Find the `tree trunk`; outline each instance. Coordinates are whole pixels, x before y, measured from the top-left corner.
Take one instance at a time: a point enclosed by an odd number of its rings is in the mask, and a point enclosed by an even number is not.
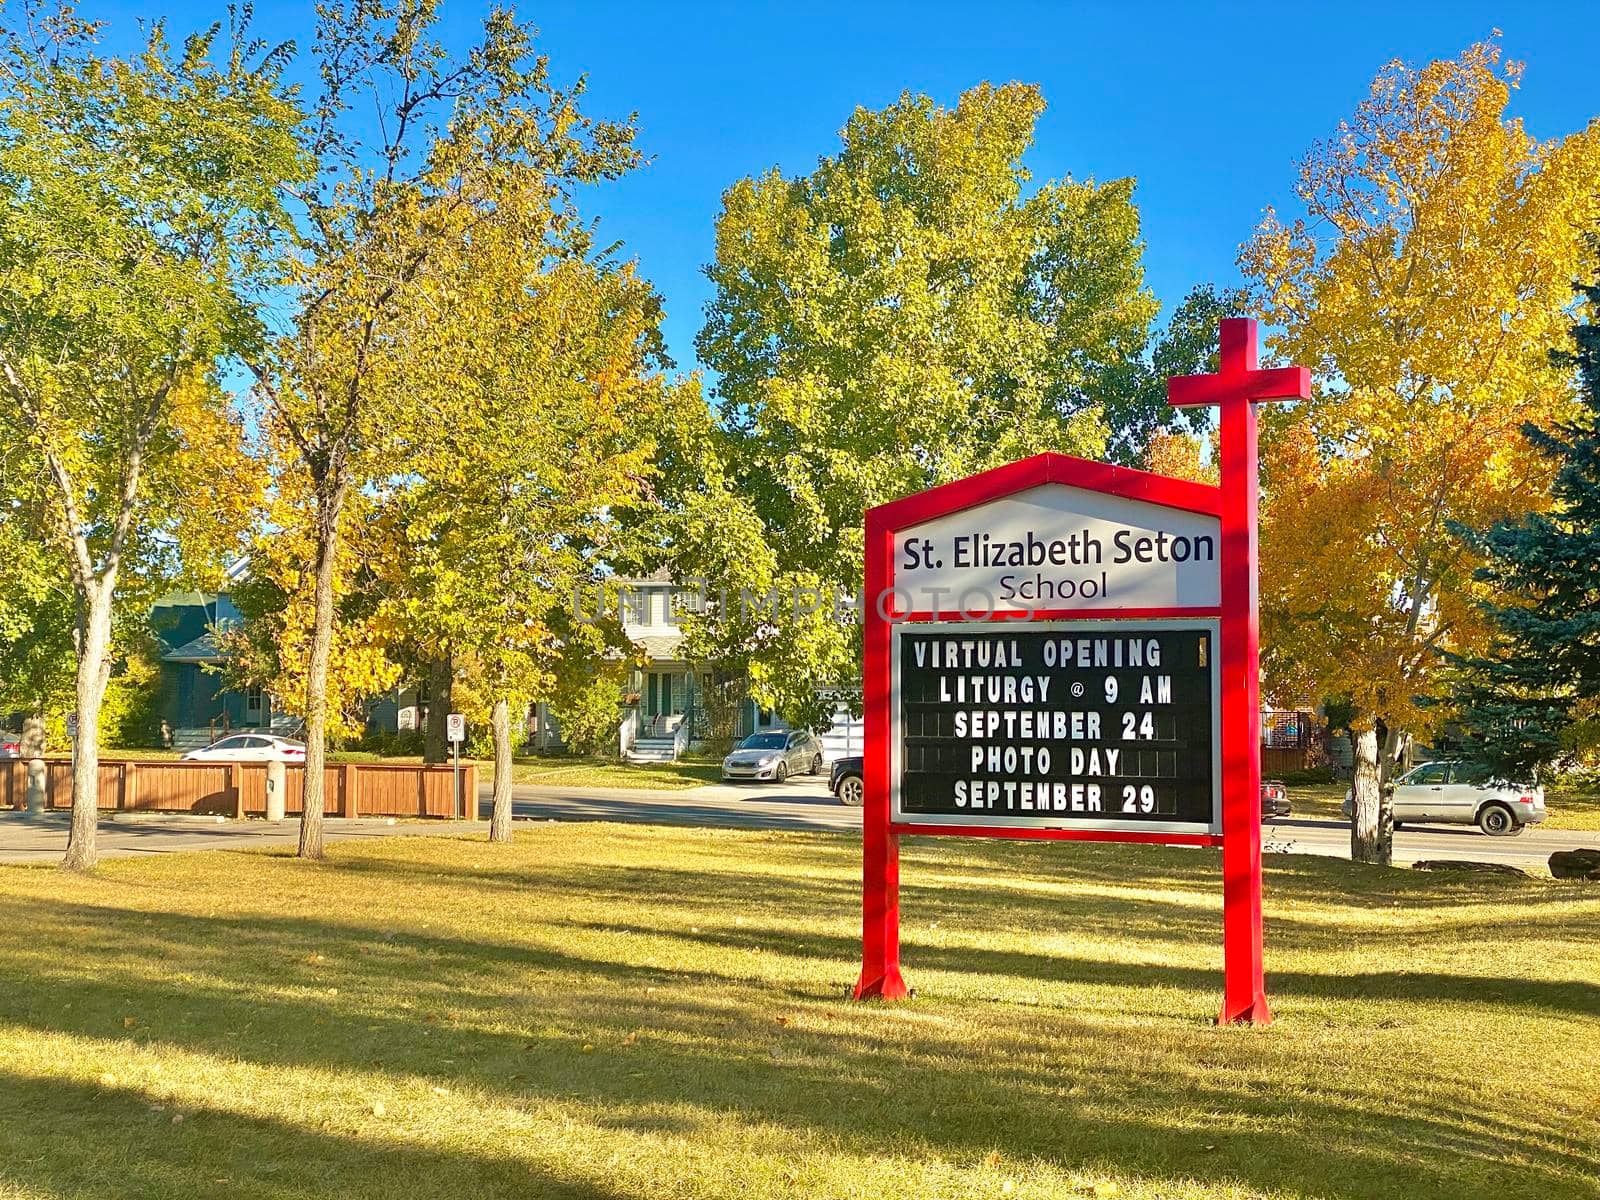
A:
[[[341,485],[319,504],[315,573],[314,620],[306,679],[306,760],[298,856],[318,860],[324,856],[323,839],[327,713],[327,684],[333,637],[335,576],[338,545],[338,525],[344,491]]]
[[[1376,729],[1369,727],[1353,733],[1354,753],[1352,788],[1351,856],[1353,861],[1389,866],[1392,856],[1392,803],[1385,797]]]
[[[78,633],[78,658],[76,678],[76,702],[77,736],[74,744],[72,809],[67,848],[63,867],[87,871],[97,864],[96,834],[98,813],[99,718],[110,671],[110,650],[115,573],[88,585],[88,594],[80,599],[82,615]]]
[[[492,808],[489,838],[493,842],[511,842],[513,752],[510,708],[508,699],[500,698],[495,701],[491,711],[491,724],[495,756]]]
[[[448,716],[452,704],[453,666],[450,656],[446,655],[433,660],[429,666],[427,715],[424,738],[424,762],[430,764],[445,763],[449,756],[449,749],[446,737]]]

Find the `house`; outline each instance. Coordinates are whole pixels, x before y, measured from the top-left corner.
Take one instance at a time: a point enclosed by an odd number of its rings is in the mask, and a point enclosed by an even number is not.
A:
[[[623,690],[623,711],[618,730],[618,750],[626,760],[638,762],[672,761],[685,749],[702,744],[713,735],[722,697],[733,691],[732,736],[741,737],[756,730],[788,728],[779,716],[750,702],[735,681],[718,681],[713,671],[689,661],[684,652],[686,637],[677,615],[695,602],[696,596],[677,586],[663,568],[647,578],[616,580],[606,594],[615,596],[624,631],[644,662],[634,667]],[[559,725],[547,705],[540,703],[530,716],[530,742],[541,751],[561,749]]]
[[[150,624],[161,646],[159,712],[176,749],[200,748],[230,731],[242,729],[280,730],[294,724],[291,718],[275,711],[270,693],[258,687],[232,688],[221,670],[228,658],[216,639],[218,632],[242,621],[242,616],[225,593],[171,592],[153,604]]]
[[[624,632],[641,652],[645,665],[635,668],[626,695],[637,697],[619,727],[619,749],[631,761],[670,761],[686,748],[701,744],[712,735],[715,714],[731,705],[733,712],[724,716],[728,734],[736,740],[757,732],[790,728],[782,714],[762,708],[747,696],[741,679],[717,679],[714,672],[690,662],[684,655],[685,634],[678,622],[678,613],[692,610],[701,601],[698,593],[679,587],[663,568],[647,578],[620,581]],[[822,736],[826,759],[861,752],[862,741],[860,717],[851,717],[846,706],[838,705],[833,728]]]
[[[675,583],[664,568],[648,577],[613,581],[624,632],[639,652],[643,664],[633,668],[623,691],[623,711],[618,730],[618,750],[625,759],[636,762],[672,761],[686,749],[703,745],[722,727],[722,735],[738,739],[755,732],[790,728],[783,715],[763,708],[747,697],[742,680],[723,676],[686,658],[686,636],[677,618],[700,602],[698,594]],[[825,757],[861,752],[860,720],[841,707],[834,729],[823,736]],[[530,743],[542,751],[561,748],[559,726],[546,705],[538,704],[530,717]]]

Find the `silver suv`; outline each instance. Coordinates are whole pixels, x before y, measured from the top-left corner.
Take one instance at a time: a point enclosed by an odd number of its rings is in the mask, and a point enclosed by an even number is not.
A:
[[[1515,834],[1528,825],[1544,821],[1546,814],[1544,788],[1492,779],[1487,771],[1471,763],[1445,760],[1421,764],[1393,783],[1393,806],[1395,823],[1475,824],[1486,834],[1497,836]],[[1347,819],[1351,814],[1352,794],[1347,790],[1343,808]]]
[[[815,775],[820,773],[823,763],[823,750],[820,741],[808,730],[758,732],[750,735],[723,760],[722,777],[726,780],[770,780],[781,783],[791,775],[803,772]]]

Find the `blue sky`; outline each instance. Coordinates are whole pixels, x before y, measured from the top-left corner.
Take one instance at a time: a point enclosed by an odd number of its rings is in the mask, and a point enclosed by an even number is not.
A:
[[[777,164],[786,174],[804,174],[837,146],[837,133],[855,105],[882,106],[909,89],[951,104],[964,89],[984,80],[1037,82],[1049,103],[1028,163],[1036,179],[1135,176],[1146,241],[1147,281],[1165,305],[1175,305],[1196,282],[1235,282],[1234,254],[1268,204],[1291,212],[1295,161],[1355,107],[1377,69],[1387,60],[1449,57],[1499,27],[1507,56],[1528,63],[1513,109],[1541,139],[1572,133],[1600,111],[1600,26],[1584,3],[1442,3],[1223,5],[854,3],[636,4],[567,0],[517,6],[538,24],[557,79],[589,74],[591,113],[614,117],[636,110],[650,167],[587,197],[606,237],[621,240],[666,298],[668,346],[681,368],[694,366],[693,342],[710,289],[700,270],[710,256],[720,195],[734,180]],[[263,3],[256,10],[262,32],[310,46],[311,5]],[[85,0],[85,15],[107,17],[125,32],[129,17],[171,13],[175,33],[197,18],[174,4],[104,5]],[[450,41],[465,44],[484,11],[481,4],[443,0]]]

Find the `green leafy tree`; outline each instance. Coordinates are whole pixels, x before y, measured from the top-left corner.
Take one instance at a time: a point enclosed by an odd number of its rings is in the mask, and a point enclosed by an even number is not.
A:
[[[1529,779],[1561,757],[1600,744],[1600,328],[1593,316],[1600,308],[1600,283],[1582,288],[1589,320],[1573,327],[1574,352],[1559,354],[1557,362],[1576,371],[1581,381],[1582,416],[1545,430],[1530,424],[1523,431],[1533,446],[1557,465],[1550,511],[1499,522],[1485,531],[1458,530],[1485,558],[1476,575],[1495,597],[1482,604],[1493,634],[1487,653],[1472,657],[1450,656],[1456,672],[1452,700],[1473,757],[1508,779]]]
[[[245,16],[234,14],[226,34],[216,25],[172,47],[163,24],[153,25],[141,51],[124,59],[96,52],[97,26],[78,19],[68,6],[50,12],[29,7],[0,26],[0,446],[6,447],[8,487],[21,489],[22,510],[38,517],[32,532],[71,587],[78,733],[67,866],[94,866],[100,714],[115,655],[112,632],[120,598],[173,568],[173,547],[191,529],[201,541],[252,486],[250,472],[239,469],[240,431],[219,380],[219,363],[259,343],[253,297],[270,273],[280,221],[279,184],[298,175],[303,161],[293,132],[300,117],[281,78],[287,52],[251,39]]]
[[[305,141],[319,168],[313,181],[293,193],[301,219],[297,261],[289,281],[292,311],[289,326],[253,364],[277,461],[281,494],[299,508],[308,554],[297,577],[310,615],[304,667],[307,773],[299,854],[322,857],[329,668],[336,641],[337,597],[351,498],[408,469],[387,455],[389,434],[411,395],[403,369],[414,361],[401,340],[430,308],[449,305],[450,256],[494,215],[501,200],[527,193],[563,209],[576,186],[616,176],[638,162],[631,123],[594,122],[580,112],[583,83],[562,90],[551,80],[546,59],[534,53],[531,28],[498,7],[485,19],[480,39],[463,54],[452,53],[440,40],[437,0],[340,0],[320,6],[315,53],[321,83]]]
[[[1217,365],[1219,320],[1242,312],[1244,297],[1220,294],[1210,285],[1201,285],[1190,292],[1151,341],[1148,355],[1132,356],[1110,366],[1092,391],[1101,404],[1108,435],[1105,456],[1111,461],[1132,466],[1148,464],[1152,448],[1166,435],[1201,435],[1209,428],[1211,413],[1203,408],[1177,408],[1167,401],[1167,383],[1171,377],[1215,372]]]
[[[555,664],[549,702],[565,745],[581,754],[616,753],[624,690],[631,671],[640,658],[626,638],[613,608],[601,619],[574,620],[570,608],[556,618],[561,634],[562,651]]]
[[[71,708],[75,673],[73,640],[74,596],[70,582],[61,576],[57,559],[40,535],[46,523],[28,509],[18,492],[24,490],[10,474],[12,456],[0,449],[5,474],[0,477],[0,497],[9,498],[9,504],[0,510],[0,605],[0,715],[19,711],[45,719]]]
[[[388,627],[417,646],[424,658],[449,658],[456,666],[460,695],[475,695],[492,732],[495,760],[491,840],[510,840],[514,719],[552,691],[557,660],[583,651],[584,630],[561,628],[558,619],[621,533],[611,511],[641,503],[652,475],[653,425],[677,393],[661,377],[660,298],[632,269],[590,260],[586,229],[546,203],[542,191],[502,195],[492,218],[477,226],[471,238],[435,265],[442,301],[422,311],[404,339],[414,360],[405,375],[416,402],[402,426],[393,457],[408,467],[386,497],[384,528],[393,547],[379,568]]]
[[[1045,449],[1099,455],[1107,433],[1097,396],[1102,377],[1142,353],[1156,305],[1143,283],[1138,216],[1129,179],[1103,184],[1051,181],[1029,190],[1024,158],[1045,103],[1035,87],[974,87],[951,110],[909,93],[881,111],[857,110],[842,131],[842,146],[806,177],[784,178],[776,170],[737,183],[724,194],[710,278],[717,289],[697,343],[702,361],[718,374],[714,423],[682,429],[671,451],[674,569],[706,578],[713,600],[703,616],[688,617],[691,651],[720,667],[748,669],[755,698],[796,720],[824,724],[833,704],[819,690],[855,687],[860,659],[859,627],[832,599],[862,587],[862,513],[872,505]],[[741,596],[779,596],[779,610],[738,602]]]

